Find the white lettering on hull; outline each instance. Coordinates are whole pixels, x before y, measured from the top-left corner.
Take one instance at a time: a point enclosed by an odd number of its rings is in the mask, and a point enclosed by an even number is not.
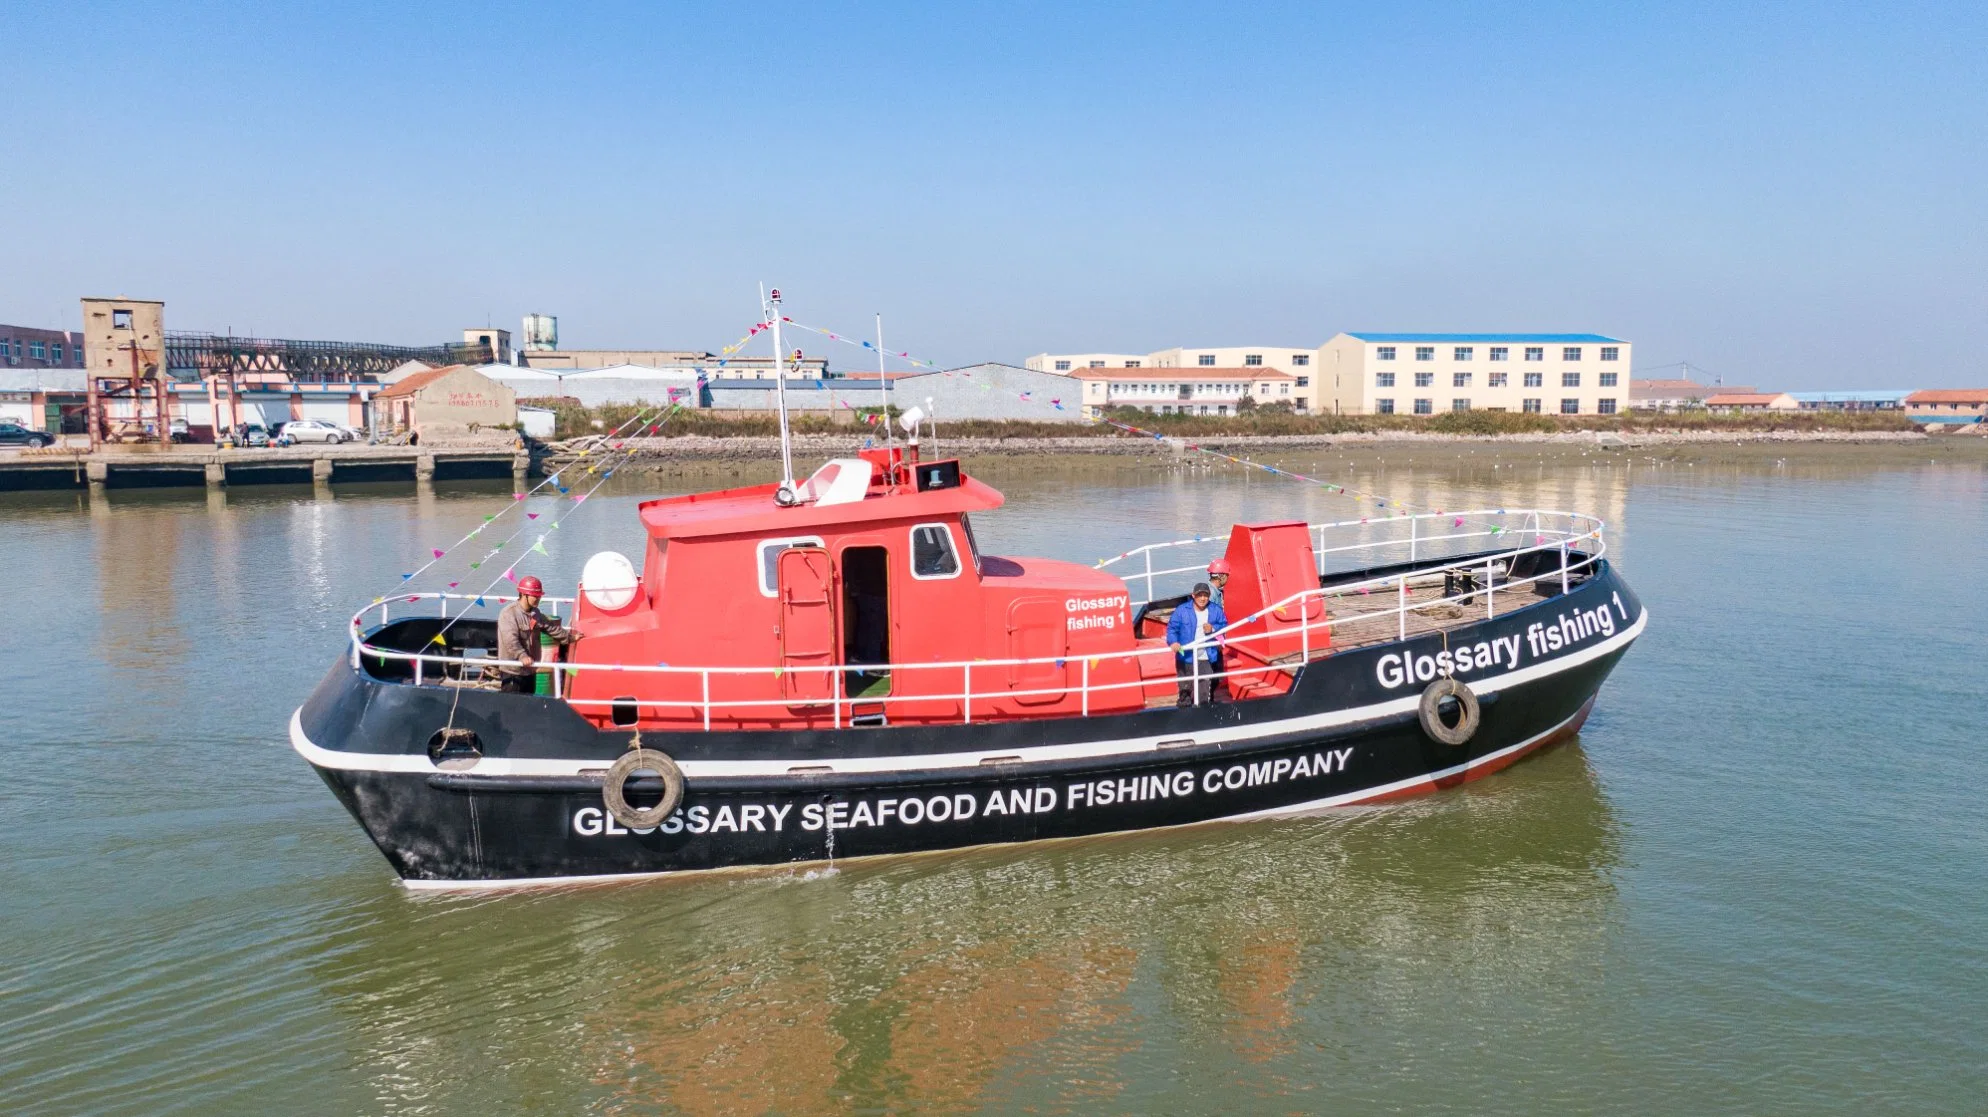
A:
[[[1194,769],[1074,782],[1061,789],[1048,786],[999,789],[984,793],[959,792],[922,796],[822,801],[795,803],[755,803],[710,805],[697,803],[677,810],[652,829],[625,829],[600,807],[584,806],[571,814],[571,831],[581,837],[663,834],[704,834],[784,831],[791,815],[799,830],[814,831],[967,823],[996,816],[1037,815],[1095,810],[1165,800],[1218,795],[1344,773],[1355,750],[1351,746],[1287,757]]]
[[[1389,653],[1376,660],[1376,680],[1385,688],[1424,685],[1438,678],[1464,676],[1493,669],[1518,670],[1527,650],[1535,661],[1593,639],[1613,637],[1618,629],[1615,613],[1607,605],[1560,614],[1553,622],[1533,622],[1522,636],[1501,637],[1445,649],[1433,654]]]

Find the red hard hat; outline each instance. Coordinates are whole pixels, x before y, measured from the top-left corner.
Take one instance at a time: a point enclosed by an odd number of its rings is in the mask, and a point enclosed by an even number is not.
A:
[[[1211,575],[1227,575],[1231,573],[1230,566],[1224,558],[1218,558],[1208,563],[1207,572]]]
[[[544,592],[541,580],[534,576],[526,576],[517,582],[517,591],[520,596],[528,595],[542,597]]]

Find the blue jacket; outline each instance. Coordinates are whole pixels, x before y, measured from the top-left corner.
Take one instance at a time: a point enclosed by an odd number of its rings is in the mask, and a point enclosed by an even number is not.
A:
[[[1204,636],[1195,630],[1195,604],[1191,598],[1177,607],[1171,615],[1167,626],[1166,639],[1169,645],[1180,644],[1184,649],[1176,657],[1181,664],[1189,661],[1189,652],[1185,646]],[[1217,632],[1227,626],[1228,622],[1221,603],[1211,600],[1208,608],[1209,622]],[[1209,663],[1220,663],[1220,648],[1211,645],[1201,650]]]

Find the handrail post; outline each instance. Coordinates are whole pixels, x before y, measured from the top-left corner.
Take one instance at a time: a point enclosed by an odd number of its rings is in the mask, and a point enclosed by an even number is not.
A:
[[[1494,565],[1491,559],[1487,559],[1485,571],[1485,594],[1487,610],[1487,620],[1495,617],[1495,610],[1493,602],[1494,584]]]
[[[1197,707],[1201,704],[1200,671],[1202,659],[1198,646],[1189,645],[1192,666],[1191,681],[1192,704]]]
[[[1563,537],[1559,544],[1561,583],[1561,593],[1564,595],[1568,593],[1570,588],[1569,575],[1567,567],[1568,551],[1566,541]]]
[[[1398,576],[1398,631],[1399,639],[1406,640],[1406,618],[1409,599],[1405,573]]]
[[[962,665],[963,671],[963,711],[965,724],[971,724],[971,702],[972,698],[971,683],[971,663],[966,663]]]
[[[1146,601],[1151,602],[1154,596],[1154,588],[1152,564],[1152,549],[1148,547],[1143,549],[1145,568],[1145,579]]]
[[[1080,660],[1081,696],[1081,714],[1087,718],[1089,714],[1089,658]]]
[[[711,724],[710,673],[708,668],[700,669],[703,713],[703,727],[706,732],[710,732]]]
[[[1301,662],[1309,663],[1309,620],[1305,611],[1306,598],[1301,597],[1299,603],[1299,612],[1301,636]]]
[[[418,654],[414,658],[413,683],[416,687],[423,685],[423,657]]]
[[[563,699],[563,678],[562,663],[554,662],[551,666],[553,697],[557,700]]]
[[[846,679],[842,668],[832,667],[828,669],[831,675],[831,693],[834,727],[838,729],[842,728],[841,717],[841,703]]]

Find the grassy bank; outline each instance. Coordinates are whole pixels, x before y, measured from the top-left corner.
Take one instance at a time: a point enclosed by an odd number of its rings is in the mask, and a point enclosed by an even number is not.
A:
[[[1910,431],[1914,427],[1903,415],[1866,412],[1789,412],[1728,415],[1705,412],[1566,416],[1487,411],[1448,412],[1426,417],[1395,415],[1344,416],[1265,411],[1229,416],[1165,415],[1122,409],[1112,417],[1141,428],[1179,437],[1321,435],[1408,432],[1483,436],[1605,431],[1633,434],[1676,432],[1819,432]],[[1110,437],[1120,432],[1109,424],[1018,420],[942,420],[940,432],[949,437],[1004,439]],[[572,400],[519,400],[555,410],[557,439],[613,430],[649,410],[638,406],[585,407]],[[775,416],[720,417],[693,410],[680,410],[657,433],[665,436],[752,437],[778,434]],[[862,429],[816,414],[792,416],[790,427],[800,434],[850,434]]]

